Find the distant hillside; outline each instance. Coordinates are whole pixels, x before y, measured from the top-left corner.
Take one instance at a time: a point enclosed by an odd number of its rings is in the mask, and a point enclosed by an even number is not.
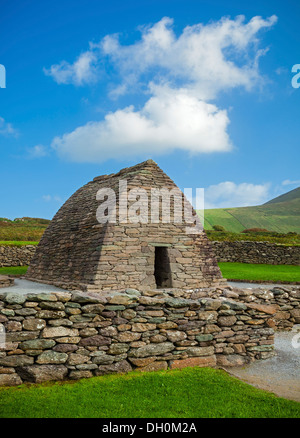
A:
[[[5,218],[0,218],[0,241],[39,241],[50,221],[45,219],[24,217],[12,220]]]
[[[295,199],[300,199],[300,187],[290,191],[271,200],[264,204],[265,205],[273,203],[279,203],[284,202],[291,201]]]
[[[227,231],[236,232],[240,232],[245,229],[254,228],[261,228],[281,233],[295,232],[300,233],[300,187],[269,201],[263,205],[251,207],[228,208],[218,209],[211,209],[205,210],[205,229],[211,230],[214,225],[222,225]]]

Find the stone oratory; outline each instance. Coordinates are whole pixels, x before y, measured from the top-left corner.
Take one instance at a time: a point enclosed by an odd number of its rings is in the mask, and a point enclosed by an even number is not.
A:
[[[160,168],[152,159],[124,169],[114,174],[99,176],[76,191],[57,212],[45,232],[38,246],[26,275],[26,279],[51,284],[69,290],[77,290],[98,292],[131,288],[140,290],[166,288],[193,289],[227,284],[220,271],[210,243],[204,231],[194,232],[196,213],[177,186]],[[190,223],[183,217],[188,205],[191,212]],[[107,218],[102,220],[106,211]]]

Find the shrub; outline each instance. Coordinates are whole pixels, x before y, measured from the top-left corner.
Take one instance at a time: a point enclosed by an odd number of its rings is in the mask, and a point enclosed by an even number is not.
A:
[[[220,225],[213,225],[213,229],[216,231],[218,231],[222,232],[226,231],[224,227]]]
[[[259,233],[264,232],[262,233],[268,232],[266,233],[270,232],[269,230],[261,228],[249,228],[251,229],[246,229],[241,232],[244,233]]]

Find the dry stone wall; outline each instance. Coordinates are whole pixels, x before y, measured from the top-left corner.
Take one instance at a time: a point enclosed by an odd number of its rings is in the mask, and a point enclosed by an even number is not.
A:
[[[9,277],[9,276],[0,275],[0,288],[7,287],[9,287],[13,285],[14,283],[14,279]]]
[[[262,288],[264,287],[247,289],[231,288],[231,291],[224,291],[225,296],[229,297],[237,301],[245,302],[247,306],[260,312],[264,312],[270,315],[267,324],[277,330],[288,330],[292,328],[294,324],[300,324],[300,287],[295,288],[283,286],[276,286],[270,290]]]
[[[233,262],[271,264],[278,265],[282,264],[293,265],[300,265],[300,247],[292,246],[287,246],[266,242],[238,241],[234,242],[216,241],[209,242],[213,248],[213,252],[219,262]],[[22,247],[10,246],[0,246],[0,267],[5,266],[22,266],[29,265],[35,253],[36,249],[36,245],[27,245]],[[106,245],[110,246],[102,248],[107,252],[110,251],[108,255],[112,255],[112,250],[115,244],[117,250],[122,250],[122,244],[116,245],[116,241],[113,239]],[[131,238],[131,242],[136,243],[132,239],[133,235],[137,231],[125,230]],[[154,238],[149,237],[149,242],[156,241],[157,233]],[[208,245],[207,242],[203,242],[202,245]]]
[[[272,300],[276,299],[278,303],[287,299],[286,292],[276,295],[268,301],[261,297],[263,305],[253,301],[248,294],[239,294],[231,288],[224,290],[212,288],[189,291],[156,289],[142,292],[132,289],[106,295],[78,292],[63,292],[22,295],[11,292],[0,293],[0,324],[5,330],[6,338],[0,349],[0,385],[17,385],[23,382],[41,382],[51,380],[78,379],[112,373],[128,372],[134,369],[142,371],[161,370],[197,366],[219,367],[244,364],[254,360],[267,358],[273,355],[274,329],[273,319],[277,317],[285,320],[283,306],[275,307]],[[299,321],[299,314],[291,311],[299,309],[299,289],[289,294],[290,322]]]
[[[288,246],[265,242],[243,241],[227,242],[229,241],[212,241],[213,250],[218,262],[235,262],[248,263],[263,264],[286,265],[300,265],[300,246]]]
[[[35,253],[36,249],[36,245],[16,246],[8,246],[2,245],[4,246],[0,246],[0,267],[24,266],[26,266],[30,264],[32,258]]]

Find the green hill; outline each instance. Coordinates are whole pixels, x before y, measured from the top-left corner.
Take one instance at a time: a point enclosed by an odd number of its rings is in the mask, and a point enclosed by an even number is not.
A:
[[[13,220],[10,220],[6,218],[0,218],[0,241],[39,241],[43,233],[48,225],[50,221],[45,219],[24,217],[22,218],[17,218]]]
[[[296,232],[300,234],[300,187],[271,200],[264,204],[259,206],[247,207],[212,209],[205,210],[205,229],[210,230],[216,225],[221,225],[228,231],[237,233],[250,228],[261,228],[280,233]]]

